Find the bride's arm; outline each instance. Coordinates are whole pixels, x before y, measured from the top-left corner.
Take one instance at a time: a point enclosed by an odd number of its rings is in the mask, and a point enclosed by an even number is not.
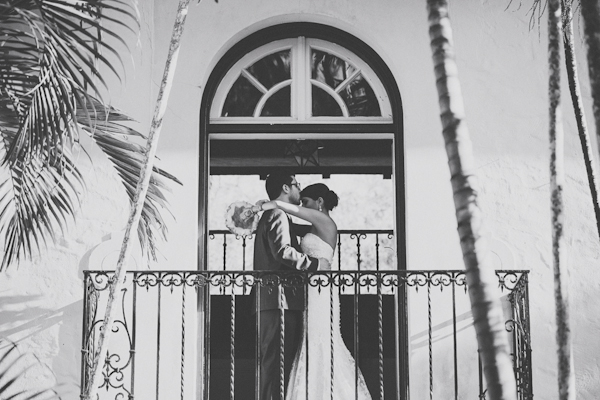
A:
[[[317,228],[326,226],[326,225],[331,223],[331,219],[321,212],[309,208],[303,207],[277,200],[267,201],[256,206],[263,211],[276,208],[283,210],[287,213],[309,222]]]

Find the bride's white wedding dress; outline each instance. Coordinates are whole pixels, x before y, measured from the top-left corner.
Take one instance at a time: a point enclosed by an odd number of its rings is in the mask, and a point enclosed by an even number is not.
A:
[[[293,363],[292,369],[290,374],[286,400],[330,400],[350,400],[356,398],[360,400],[372,400],[361,372],[355,368],[355,361],[351,355],[342,338],[340,328],[340,311],[338,290],[334,287],[332,305],[333,309],[333,323],[331,323],[330,306],[330,287],[321,288],[320,294],[318,287],[308,287],[307,327],[304,331],[301,339],[300,346]],[[314,257],[327,259],[331,263],[334,252],[333,248],[315,234],[309,233],[304,236],[301,245],[303,253]],[[333,398],[331,394],[332,357],[332,342],[333,344]],[[308,340],[304,337],[308,332]]]

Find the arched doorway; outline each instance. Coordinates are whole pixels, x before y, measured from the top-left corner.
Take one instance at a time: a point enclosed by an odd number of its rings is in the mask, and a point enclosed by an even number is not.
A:
[[[209,175],[264,175],[278,167],[286,167],[300,174],[317,174],[327,177],[333,174],[377,174],[392,179],[396,268],[406,270],[404,158],[401,99],[394,77],[379,55],[363,41],[338,29],[314,23],[292,23],[269,27],[246,37],[231,48],[216,65],[208,80],[202,99],[200,122],[199,221],[198,264],[200,269],[207,269],[209,232],[208,215]],[[404,399],[408,390],[408,344],[406,320],[406,295],[401,292],[396,295],[398,338],[396,361],[398,398]],[[309,159],[318,153],[318,162]]]

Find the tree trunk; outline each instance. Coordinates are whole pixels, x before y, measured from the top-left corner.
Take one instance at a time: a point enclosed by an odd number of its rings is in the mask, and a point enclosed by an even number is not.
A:
[[[596,134],[597,142],[600,143],[600,2],[597,0],[580,0],[581,14],[584,24],[584,33],[587,50],[587,56],[589,77],[593,102],[593,111],[596,128]]]
[[[552,244],[556,315],[556,334],[558,357],[558,378],[559,400],[575,399],[574,374],[572,366],[572,358],[569,319],[568,282],[567,267],[564,260],[564,253],[565,241],[563,229],[563,201],[562,197],[564,181],[564,138],[562,126],[562,116],[560,106],[560,50],[561,28],[561,0],[549,0],[548,5],[549,16],[548,25],[549,42],[548,46],[549,56],[549,120],[550,158],[551,207],[552,229]]]
[[[516,399],[516,383],[505,328],[505,320],[501,306],[497,281],[482,234],[482,214],[477,202],[477,193],[474,187],[475,176],[472,149],[467,126],[464,120],[464,108],[454,55],[450,22],[448,15],[448,5],[446,0],[428,0],[429,28],[445,144],[451,176],[451,181],[458,225],[458,229],[465,267],[473,317],[488,390],[488,398],[494,400]]]
[[[147,141],[143,168],[141,169],[137,187],[116,268],[115,274],[111,281],[107,306],[105,311],[103,324],[100,331],[97,348],[99,349],[94,355],[91,372],[92,380],[85,389],[84,400],[96,400],[98,388],[103,384],[102,372],[108,350],[113,323],[116,317],[118,298],[122,290],[127,270],[124,262],[131,252],[129,244],[131,232],[135,232],[139,224],[141,213],[148,189],[162,124],[162,120],[165,112],[177,62],[181,38],[190,0],[180,0],[176,20],[174,26],[165,68],[157,100],[150,132]]]
[[[600,240],[600,205],[598,201],[598,182],[595,164],[586,122],[586,118],[581,96],[574,45],[572,0],[563,0],[564,9],[563,10],[563,40],[565,56],[565,61],[570,91],[580,139],[589,184],[599,237]]]

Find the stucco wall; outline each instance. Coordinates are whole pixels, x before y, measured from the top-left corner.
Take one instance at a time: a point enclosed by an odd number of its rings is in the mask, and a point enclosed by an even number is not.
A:
[[[175,219],[169,223],[169,241],[160,246],[160,261],[153,268],[196,269],[199,107],[203,88],[213,66],[230,46],[251,32],[279,22],[308,21],[329,24],[356,35],[376,50],[393,71],[403,100],[406,177],[407,260],[410,269],[455,269],[463,267],[458,241],[429,46],[425,2],[381,0],[276,1],[206,0],[190,8],[175,80],[163,128],[159,152],[160,166],[181,179],[183,186],[175,186],[169,199]],[[535,396],[542,399],[557,399],[557,393],[548,169],[546,47],[544,18],[541,27],[531,30],[527,9],[506,1],[466,0],[452,3],[451,11],[459,70],[480,181],[480,204],[484,211],[492,251],[498,268],[531,270],[530,284]],[[127,218],[127,199],[120,190],[116,175],[98,153],[93,153],[94,167],[84,167],[90,185],[76,223],[62,241],[35,259],[9,269],[0,279],[0,334],[27,344],[51,365],[67,399],[76,398],[79,379],[79,352],[81,328],[81,269],[87,268],[95,247],[113,233],[116,249]],[[600,349],[596,339],[600,318],[594,306],[600,280],[598,265],[599,246],[576,129],[565,89],[566,182],[565,195],[568,262],[571,269],[573,340],[578,389],[582,399],[592,399],[600,390],[598,381]],[[127,80],[121,89],[116,81],[110,81],[112,103],[137,120],[140,131],[148,131],[176,9],[174,1],[139,2],[142,19],[139,47],[133,48],[133,64],[126,59]],[[577,40],[584,96],[589,104],[585,63],[581,42]]]

